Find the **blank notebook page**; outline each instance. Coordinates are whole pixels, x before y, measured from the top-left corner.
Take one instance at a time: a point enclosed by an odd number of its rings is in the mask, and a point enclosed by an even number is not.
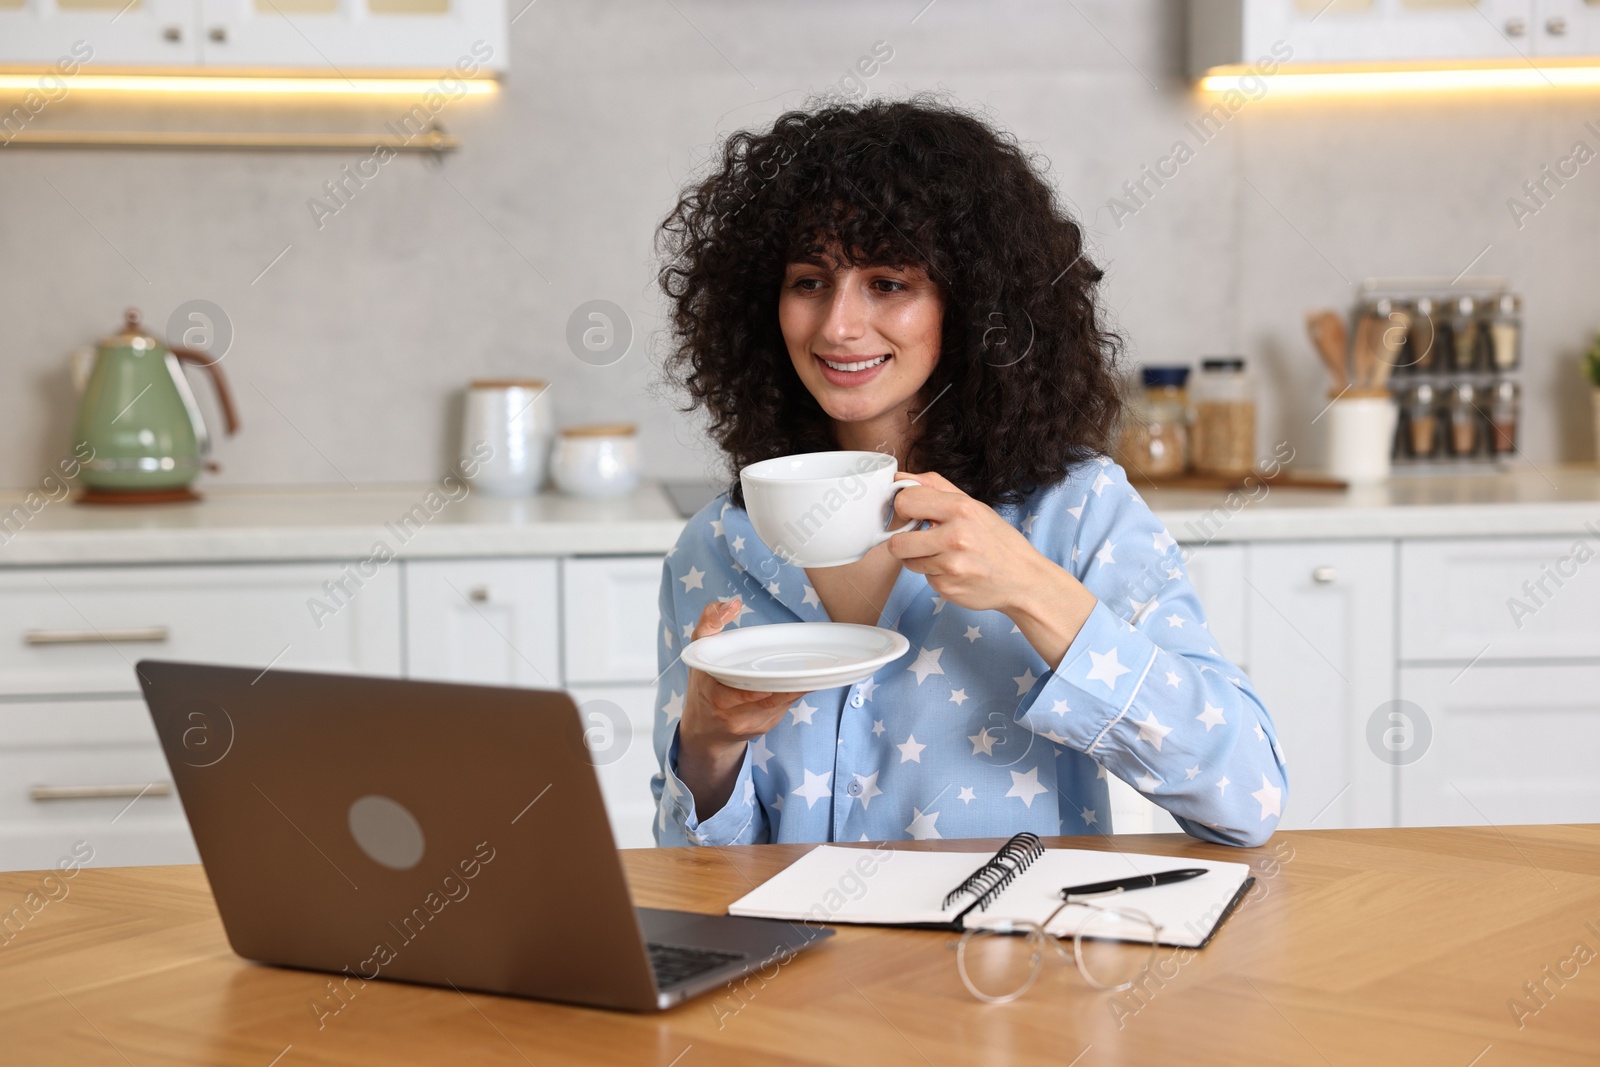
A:
[[[949,923],[973,898],[967,894],[944,909],[944,897],[993,856],[993,852],[923,852],[859,849],[822,845],[728,907],[732,915],[834,923],[896,925]],[[1063,887],[1186,867],[1204,867],[1209,873],[1188,881],[1096,899],[1099,905],[1140,909],[1161,927],[1161,943],[1191,947],[1203,942],[1251,872],[1245,864],[1176,857],[1082,850],[1050,849],[999,894],[985,912],[972,911],[966,925],[984,926],[1003,919],[1029,919],[1041,923],[1060,902],[1059,893]],[[1064,910],[1051,925],[1050,933],[1068,937],[1090,911],[1075,905]]]

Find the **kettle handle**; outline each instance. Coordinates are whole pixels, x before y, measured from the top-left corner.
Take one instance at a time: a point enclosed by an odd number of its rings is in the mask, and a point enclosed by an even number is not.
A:
[[[173,347],[168,350],[181,362],[200,367],[207,371],[212,380],[224,418],[226,435],[231,436],[237,433],[239,422],[230,389],[217,364],[218,360],[196,350],[179,347]]]

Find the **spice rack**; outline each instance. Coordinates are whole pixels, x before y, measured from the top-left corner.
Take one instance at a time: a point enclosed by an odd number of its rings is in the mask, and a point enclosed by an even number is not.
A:
[[[1369,280],[1360,286],[1353,318],[1357,324],[1370,317],[1382,323],[1386,350],[1393,351],[1393,367],[1386,383],[1399,412],[1391,451],[1395,470],[1494,469],[1514,456],[1520,448],[1522,343],[1522,300],[1505,279],[1495,278]]]

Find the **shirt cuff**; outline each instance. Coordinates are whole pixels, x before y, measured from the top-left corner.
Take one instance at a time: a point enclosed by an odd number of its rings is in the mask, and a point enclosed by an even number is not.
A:
[[[1023,703],[1016,721],[1048,740],[1093,755],[1095,746],[1131,707],[1160,650],[1148,636],[1136,630],[1103,603],[1098,601],[1059,664],[1036,683],[1029,700]]]
[[[663,784],[657,820],[657,840],[659,845],[722,845],[738,843],[753,818],[755,806],[750,750],[747,745],[729,798],[719,811],[702,820],[697,817],[693,794],[676,774],[680,738],[676,726],[663,761]]]

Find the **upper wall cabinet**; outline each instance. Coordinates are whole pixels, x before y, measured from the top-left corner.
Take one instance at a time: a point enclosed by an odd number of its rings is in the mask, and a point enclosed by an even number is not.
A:
[[[1266,56],[1288,64],[1396,63],[1453,61],[1484,62],[1520,60],[1530,56],[1592,55],[1600,52],[1600,0],[1191,0],[1189,16],[1189,72],[1197,77],[1212,67],[1254,63]]]
[[[471,74],[505,71],[507,64],[507,0],[0,0],[0,65],[43,69],[75,56],[85,71],[147,69],[178,71],[200,67],[215,72],[251,70],[339,76],[358,72],[443,72],[448,68]]]

